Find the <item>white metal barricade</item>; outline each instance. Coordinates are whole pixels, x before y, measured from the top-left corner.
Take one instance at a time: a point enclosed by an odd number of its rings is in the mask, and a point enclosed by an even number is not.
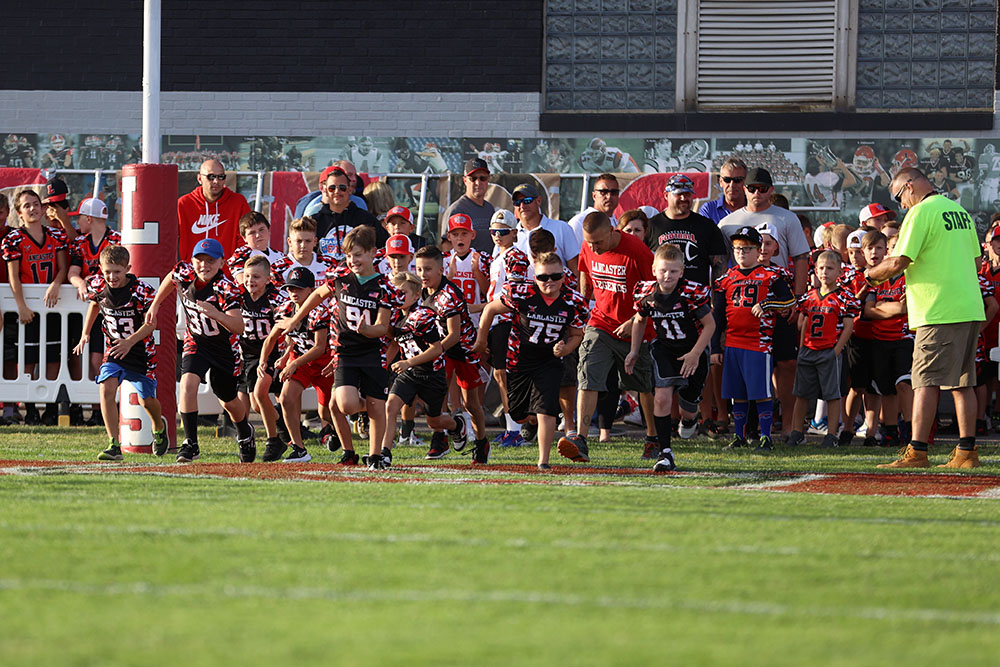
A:
[[[80,355],[81,375],[79,380],[71,377],[68,360],[78,340],[70,340],[69,315],[79,315],[81,324],[89,303],[77,299],[77,290],[68,284],[60,287],[59,302],[52,308],[46,307],[43,300],[47,285],[24,285],[23,289],[26,303],[36,314],[40,326],[38,350],[37,380],[23,372],[27,349],[24,325],[18,324],[18,336],[14,353],[18,370],[17,378],[8,378],[0,374],[0,402],[50,403],[58,401],[60,388],[65,386],[70,403],[79,404],[99,404],[99,387],[89,377],[89,353]],[[49,356],[46,341],[49,328],[48,314],[58,315],[61,325],[60,348],[58,373],[54,379],[46,379],[46,363],[57,360]],[[208,384],[201,384],[198,395],[198,409],[201,414],[220,414],[223,410]],[[17,314],[17,305],[9,286],[4,285],[0,287],[0,311]],[[318,405],[314,388],[308,388],[303,395],[303,410],[313,410]],[[0,353],[7,354],[6,336],[0,334]],[[178,331],[183,334],[183,316],[178,308]]]

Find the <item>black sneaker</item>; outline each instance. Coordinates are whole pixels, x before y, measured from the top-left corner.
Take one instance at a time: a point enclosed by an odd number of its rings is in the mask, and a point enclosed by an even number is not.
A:
[[[120,446],[119,444],[112,441],[107,449],[101,452],[98,456],[98,460],[105,461],[122,461],[123,457]]]
[[[319,437],[319,442],[324,446],[332,453],[338,451],[341,447],[341,442],[332,425],[328,424],[321,430]]]
[[[804,443],[805,439],[804,434],[800,431],[795,430],[789,433],[789,435],[785,438],[784,445],[790,447],[795,447],[800,445]]]
[[[864,439],[863,444],[864,447],[877,447],[879,444],[878,440],[873,436],[869,436]]]
[[[25,407],[25,413],[23,423],[26,425],[39,425],[41,422],[41,418],[36,405],[34,404],[27,404]]]
[[[392,450],[388,448],[383,447],[381,451],[382,460],[387,468],[391,466],[392,462]]]
[[[660,450],[659,440],[651,440],[647,438],[644,445],[644,450],[640,458],[649,460],[656,459]]]
[[[337,465],[358,465],[360,460],[358,454],[353,450],[349,450],[345,449]]]
[[[292,445],[292,451],[282,461],[286,463],[303,463],[311,461],[312,459],[306,448]]]
[[[83,406],[74,404],[71,405],[69,414],[71,426],[82,426],[86,424],[83,414]]]
[[[820,445],[821,448],[834,448],[839,446],[839,438],[835,435],[831,433],[826,435]]]
[[[578,435],[573,438],[561,437],[557,444],[557,451],[563,456],[575,462],[589,462],[589,452],[585,437]]]
[[[84,423],[85,426],[96,427],[103,427],[104,423],[103,416],[99,410],[93,410],[90,417]]]
[[[845,447],[850,446],[855,434],[854,431],[845,430],[840,433],[838,439],[838,447]]]
[[[444,432],[436,431],[432,433],[431,445],[425,457],[428,460],[434,460],[442,458],[450,451],[450,449]]]
[[[254,428],[251,424],[251,434],[245,439],[237,439],[237,443],[239,451],[239,460],[243,463],[254,463],[257,454]]]
[[[538,470],[543,471],[550,471],[551,469],[551,465],[547,463],[539,463],[537,466]]]
[[[767,436],[761,436],[758,441],[758,444],[754,451],[758,453],[770,452],[773,448],[773,444],[771,438]]]
[[[155,456],[160,457],[165,455],[169,447],[166,425],[164,424],[163,428],[158,431],[154,431],[153,436],[152,451]]]
[[[744,438],[734,435],[732,439],[728,445],[723,448],[723,451],[733,451],[737,449],[747,447],[747,442]]]
[[[530,422],[522,425],[521,436],[525,442],[529,444],[534,441],[537,435],[537,424],[531,424]]]
[[[453,416],[456,423],[456,428],[448,431],[454,451],[460,452],[464,449],[467,443],[467,435],[469,424],[463,414],[457,414]]]
[[[179,463],[189,463],[199,458],[200,458],[200,449],[198,443],[192,443],[186,438],[179,449],[176,461]]]
[[[41,425],[48,426],[55,426],[58,422],[58,407],[52,403],[48,403],[44,411],[41,415],[40,420]]]
[[[653,472],[668,472],[676,470],[675,462],[672,451],[670,448],[659,451],[657,460],[653,467]]]
[[[474,464],[488,464],[491,450],[491,446],[488,438],[482,438],[480,439],[476,439],[473,445],[472,460]]]
[[[390,464],[384,460],[384,458],[379,454],[368,456],[368,468],[372,470],[383,470],[388,469]]]
[[[274,462],[280,460],[282,456],[288,447],[280,438],[276,437],[274,438],[268,438],[265,443],[265,448],[262,457],[262,462]]]

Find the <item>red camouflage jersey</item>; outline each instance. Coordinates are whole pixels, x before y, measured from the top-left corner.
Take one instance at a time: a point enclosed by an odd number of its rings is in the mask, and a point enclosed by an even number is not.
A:
[[[275,315],[278,310],[289,298],[288,292],[280,291],[269,282],[264,292],[258,299],[254,299],[245,287],[240,288],[241,301],[240,306],[244,322],[244,332],[239,338],[241,352],[244,359],[251,356],[259,356],[264,341],[270,333],[275,321]]]
[[[745,269],[734,267],[714,281],[713,291],[723,296],[725,301],[723,314],[725,338],[725,346],[768,353],[772,350],[775,311],[794,306],[795,299],[781,269],[771,266],[758,266]],[[750,310],[759,302],[764,309],[764,316],[758,319]]]
[[[69,265],[81,267],[81,276],[85,279],[100,272],[99,260],[100,254],[106,247],[114,245],[121,245],[121,237],[117,231],[107,228],[104,235],[95,248],[90,235],[80,235],[69,244]]]
[[[668,294],[660,292],[656,281],[644,281],[637,284],[634,294],[636,311],[641,316],[653,320],[657,343],[666,347],[678,356],[685,354],[692,349],[703,328],[700,320],[711,311],[710,299],[711,291],[707,286],[681,277],[672,292]]]
[[[987,345],[990,349],[998,346],[998,331],[1000,331],[1000,312],[988,324],[984,330]],[[980,267],[979,274],[994,286],[994,290],[998,287],[997,284],[1000,283],[1000,267],[992,267],[988,261],[984,261]]]
[[[47,284],[52,282],[58,270],[57,258],[58,252],[66,252],[68,247],[67,237],[63,231],[52,227],[42,226],[42,237],[40,242],[36,242],[28,233],[25,228],[14,228],[7,233],[2,242],[2,255],[5,262],[17,261],[19,265],[19,275],[22,284]]]
[[[513,317],[506,362],[508,372],[520,371],[527,372],[534,370],[555,359],[552,348],[560,340],[564,340],[570,327],[584,329],[589,314],[587,301],[579,293],[563,285],[559,293],[550,303],[542,294],[535,283],[507,283],[501,296],[502,303],[513,311]]]
[[[280,289],[284,286],[286,275],[293,268],[300,266],[306,266],[314,275],[316,287],[320,286],[328,277],[328,273],[337,268],[338,264],[333,257],[314,252],[313,261],[310,265],[301,265],[288,254],[271,263],[271,279],[273,284]]]
[[[354,272],[348,271],[328,275],[325,286],[332,291],[331,308],[335,309],[333,320],[333,346],[340,361],[348,359],[364,359],[377,356],[382,366],[386,365],[385,353],[388,342],[383,339],[367,337],[357,332],[361,325],[375,325],[379,309],[391,309],[402,305],[403,294],[394,287],[386,276],[377,273],[362,283]]]
[[[511,246],[502,253],[493,258],[489,270],[490,283],[487,294],[487,302],[498,300],[506,284],[513,282],[523,282],[527,280],[528,272],[528,259],[526,254],[515,246]],[[494,325],[511,320],[511,313],[503,313],[494,318]]]
[[[989,361],[989,350],[996,346],[995,344],[991,345],[987,339],[987,333],[990,328],[988,324],[979,334],[977,345],[976,360],[977,365],[982,364]],[[984,301],[988,298],[995,297],[996,293],[995,283],[990,281],[980,271],[979,280],[979,284]],[[993,332],[996,336],[996,327]]]
[[[823,296],[818,288],[811,289],[798,300],[798,311],[806,317],[804,341],[804,346],[812,350],[827,350],[835,347],[844,327],[843,318],[856,316],[861,309],[860,303],[846,288],[839,287]]]
[[[441,333],[438,328],[435,312],[429,308],[416,303],[408,313],[398,308],[393,310],[391,325],[391,336],[399,346],[401,355],[406,359],[412,359],[428,349],[433,344],[442,341]],[[433,360],[412,368],[414,372],[421,374],[427,374],[445,369],[443,353]]]
[[[864,318],[863,307],[854,320],[854,327],[852,331],[852,336],[860,339],[869,340],[873,339],[872,326],[872,320]],[[863,271],[858,270],[852,266],[854,272],[850,283],[842,286],[857,299],[857,295],[867,286]],[[860,298],[858,302],[864,304]]]
[[[234,277],[243,272],[247,261],[252,257],[256,255],[261,255],[266,257],[270,264],[286,257],[278,251],[269,248],[265,251],[256,250],[247,245],[242,245],[235,249],[232,255],[226,261],[225,265],[229,275]]]
[[[113,362],[128,370],[153,378],[156,365],[156,344],[152,333],[144,339],[142,345],[134,345],[123,358],[109,359],[108,350],[113,342],[131,336],[144,325],[145,316],[155,297],[155,291],[151,286],[128,273],[125,286],[113,289],[107,285],[103,276],[99,273],[87,279],[87,299],[99,305],[103,317],[102,328],[106,339],[103,363]]]
[[[904,314],[885,319],[872,319],[872,332],[874,340],[887,341],[901,340],[914,337],[907,325],[907,315]],[[895,278],[871,288],[866,298],[866,302],[876,303],[881,302],[901,302],[905,300],[905,276],[901,274]]]
[[[443,276],[438,288],[432,295],[426,287],[421,290],[421,303],[436,312],[439,331],[443,340],[447,335],[447,320],[451,317],[456,315],[460,316],[460,341],[445,351],[445,355],[457,361],[466,361],[474,363],[479,361],[479,355],[474,349],[477,331],[462,292],[456,285]]]
[[[312,349],[315,345],[315,331],[331,330],[331,313],[325,302],[319,305],[311,311],[304,321],[300,322],[296,329],[285,333],[286,339],[291,347],[293,358],[301,357]],[[294,316],[297,310],[295,303],[288,299],[274,312],[275,322]],[[331,337],[329,333],[326,349],[322,355],[309,364],[318,364],[321,369],[333,358],[333,349],[330,343]]]
[[[184,342],[184,354],[203,354],[217,360],[233,359],[234,376],[239,376],[241,371],[239,347],[239,336],[227,330],[218,322],[204,314],[197,305],[196,301],[207,301],[223,312],[240,308],[242,299],[239,288],[220,271],[216,275],[210,282],[202,284],[198,281],[192,265],[182,261],[175,266],[172,271],[173,280],[177,287],[186,322],[186,330]]]

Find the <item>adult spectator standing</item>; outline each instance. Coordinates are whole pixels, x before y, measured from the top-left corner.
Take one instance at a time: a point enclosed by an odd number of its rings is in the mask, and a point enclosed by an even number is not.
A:
[[[321,173],[318,180],[319,190],[311,192],[299,199],[296,205],[294,217],[299,218],[307,216],[314,217],[324,206],[329,203],[328,194],[326,190],[326,182],[329,175],[334,169],[342,169],[348,176],[352,190],[356,190],[357,182],[357,170],[349,160],[341,160],[325,168]],[[368,205],[366,199],[353,193],[350,198],[362,210],[368,210]]]
[[[745,226],[755,227],[767,223],[779,245],[778,253],[771,259],[776,264],[783,267],[789,266],[790,261],[794,263],[794,292],[797,297],[805,293],[807,279],[809,246],[803,234],[798,217],[790,211],[771,204],[771,196],[774,190],[771,175],[765,168],[754,168],[748,172],[743,185],[746,195],[746,206],[729,214],[720,222],[720,226],[727,239],[739,229]]]
[[[189,259],[196,242],[212,237],[222,243],[225,258],[231,256],[236,248],[245,244],[239,233],[239,219],[252,209],[242,195],[227,188],[225,184],[226,173],[222,164],[217,159],[208,159],[201,164],[197,178],[199,187],[178,199],[177,207],[179,230],[179,257],[185,260]]]
[[[690,178],[681,174],[675,174],[666,182],[665,191],[667,208],[650,219],[646,242],[652,252],[665,243],[675,244],[683,251],[685,260],[684,278],[708,286],[712,285],[712,279],[722,275],[727,269],[728,250],[722,233],[716,223],[703,215],[692,212],[694,185]]]
[[[976,348],[985,313],[976,267],[981,251],[973,219],[960,205],[935,191],[927,177],[917,168],[907,168],[900,171],[889,185],[892,196],[908,212],[891,256],[865,272],[866,280],[874,286],[903,272],[906,283],[906,309],[909,327],[916,330],[911,380],[914,394],[912,439],[900,459],[879,468],[905,468],[930,467],[926,451],[941,388],[952,391],[959,428],[959,443],[945,468],[973,468],[979,465],[975,436],[976,399],[974,392],[976,377]]]
[[[618,227],[618,221],[613,214],[619,203],[620,185],[615,175],[608,173],[601,173],[595,181],[592,190],[592,196],[593,206],[588,207],[570,219],[567,223],[573,231],[577,239],[578,247],[583,245],[583,237],[582,224],[585,217],[595,211],[599,211],[608,216],[613,226]]]
[[[731,156],[720,166],[719,185],[723,196],[716,200],[709,201],[703,204],[699,210],[699,214],[712,220],[717,224],[729,214],[746,206],[747,198],[743,186],[748,170],[747,166],[743,160]]]
[[[490,171],[488,163],[479,157],[467,160],[464,167],[463,181],[465,185],[465,193],[449,206],[440,220],[445,224],[456,214],[464,214],[470,217],[476,235],[472,242],[472,248],[477,251],[489,254],[494,250],[489,229],[491,219],[495,210],[494,206],[484,199],[490,186]]]
[[[316,234],[319,241],[319,251],[332,257],[338,261],[343,260],[342,241],[350,231],[359,226],[366,225],[372,227],[375,233],[377,247],[384,247],[389,235],[385,229],[371,213],[358,207],[351,197],[351,187],[349,174],[339,167],[335,167],[330,170],[325,183],[328,201],[313,217],[317,226]]]
[[[630,351],[631,326],[635,308],[634,292],[637,282],[653,280],[652,266],[653,254],[641,240],[614,228],[608,216],[602,212],[596,211],[587,215],[583,222],[584,242],[580,254],[581,292],[586,296],[591,294],[596,303],[584,332],[578,368],[579,390],[577,402],[577,419],[578,437],[559,439],[558,448],[561,455],[574,461],[585,462],[590,460],[586,441],[599,392],[606,390],[606,382],[611,371],[617,367],[623,389],[637,391],[646,416],[653,416],[652,367],[648,343],[653,337],[652,322],[648,324],[633,373],[625,373],[625,359]],[[646,418],[647,449],[658,447],[654,419]]]
[[[556,251],[565,264],[574,274],[578,274],[578,258],[581,247],[577,244],[575,235],[567,224],[560,220],[554,220],[541,213],[541,200],[537,189],[532,185],[527,183],[516,186],[513,192],[513,200],[515,213],[519,220],[516,246],[530,258],[529,238],[536,229],[546,229],[552,233],[555,240]]]

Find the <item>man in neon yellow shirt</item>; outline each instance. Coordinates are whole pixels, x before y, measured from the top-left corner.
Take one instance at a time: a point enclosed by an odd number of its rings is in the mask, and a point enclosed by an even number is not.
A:
[[[978,336],[985,319],[984,305],[978,282],[977,265],[981,250],[974,223],[970,215],[957,203],[936,193],[933,186],[923,173],[914,168],[900,170],[890,185],[890,192],[908,213],[900,229],[899,238],[891,257],[865,272],[869,284],[878,284],[902,272],[906,283],[906,307],[910,329],[916,329],[912,371],[912,384],[914,392],[912,441],[898,460],[877,467],[884,468],[928,468],[927,445],[941,388],[952,391],[961,440],[944,468],[974,468],[980,464],[975,443],[975,354]]]

